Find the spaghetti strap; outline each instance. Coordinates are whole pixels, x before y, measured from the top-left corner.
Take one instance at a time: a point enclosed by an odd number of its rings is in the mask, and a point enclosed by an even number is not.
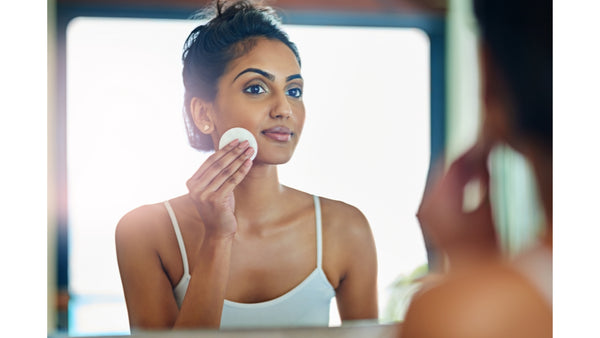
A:
[[[319,196],[313,195],[313,197],[315,208],[316,231],[317,249],[317,268],[322,270],[322,229],[321,212],[321,208]]]
[[[183,276],[189,275],[189,270],[187,256],[183,239],[178,222],[177,221],[175,214],[168,200],[164,202],[164,204],[170,217],[177,239],[182,259],[183,266],[184,272]]]

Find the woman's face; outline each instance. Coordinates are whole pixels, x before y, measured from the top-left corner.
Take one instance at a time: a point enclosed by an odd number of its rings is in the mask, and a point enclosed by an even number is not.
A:
[[[298,142],[304,124],[305,114],[303,99],[303,80],[300,74],[300,67],[293,52],[283,43],[278,40],[259,38],[250,52],[232,61],[219,81],[217,94],[214,104],[213,120],[215,128],[214,137],[218,140],[225,131],[233,127],[241,127],[250,131],[256,138],[259,150],[255,161],[271,164],[280,164],[289,161]]]

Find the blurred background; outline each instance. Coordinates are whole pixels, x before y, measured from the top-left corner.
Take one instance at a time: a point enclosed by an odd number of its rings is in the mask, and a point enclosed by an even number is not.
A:
[[[305,97],[307,120],[301,142],[292,161],[281,168],[281,182],[296,188],[353,204],[364,212],[373,228],[379,259],[380,322],[400,322],[412,295],[419,285],[417,281],[438,258],[435,251],[422,236],[415,215],[431,162],[441,158],[448,163],[475,141],[480,112],[476,33],[469,0],[281,0],[268,2],[279,10],[286,30],[299,47],[306,84]],[[181,48],[186,35],[198,22],[187,19],[207,1],[161,0],[57,0],[48,2],[48,104],[47,127],[48,150],[47,279],[47,331],[78,335],[115,335],[128,333],[128,325],[114,248],[114,229],[121,215],[141,204],[155,203],[185,192],[185,181],[207,156],[192,150],[186,143],[182,119]],[[515,253],[535,236],[541,217],[528,164],[509,148],[498,149],[492,157],[494,211],[504,250],[509,254]],[[324,142],[324,135],[331,135],[330,126],[337,126],[332,142]],[[331,325],[339,325],[333,305]],[[389,157],[390,148],[397,154]]]

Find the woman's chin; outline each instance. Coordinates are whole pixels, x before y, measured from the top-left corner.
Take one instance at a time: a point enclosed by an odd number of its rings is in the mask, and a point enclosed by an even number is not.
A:
[[[253,162],[253,166],[258,165],[280,165],[288,163],[291,159],[293,154],[271,154],[263,156],[259,153]]]

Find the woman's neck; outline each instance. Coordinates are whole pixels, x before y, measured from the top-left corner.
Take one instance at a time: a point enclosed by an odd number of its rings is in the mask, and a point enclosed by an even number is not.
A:
[[[277,166],[273,165],[264,165],[258,164],[253,167],[241,183],[234,189],[235,199],[235,211],[236,217],[241,224],[261,224],[278,214],[282,204],[282,195],[286,189],[279,182],[277,170]]]

